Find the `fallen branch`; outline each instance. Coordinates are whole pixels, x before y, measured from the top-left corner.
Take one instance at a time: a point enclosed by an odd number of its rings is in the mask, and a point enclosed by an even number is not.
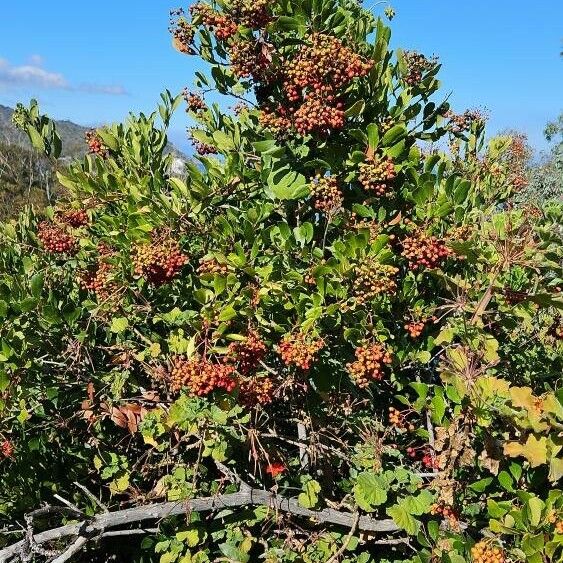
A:
[[[202,512],[253,505],[267,506],[274,510],[312,519],[319,524],[333,524],[352,529],[356,523],[357,515],[349,512],[342,512],[331,508],[315,511],[301,507],[295,499],[275,495],[271,492],[259,489],[245,489],[236,493],[194,499],[182,502],[157,503],[138,507],[100,514],[87,522],[79,522],[44,531],[33,535],[34,546],[72,536],[87,538],[103,535],[106,530],[149,520],[158,520],[171,516],[185,514],[191,511]],[[397,526],[391,519],[377,520],[369,516],[361,516],[357,523],[357,530],[382,533],[399,531]],[[0,550],[0,562],[5,563],[19,554],[25,540]]]

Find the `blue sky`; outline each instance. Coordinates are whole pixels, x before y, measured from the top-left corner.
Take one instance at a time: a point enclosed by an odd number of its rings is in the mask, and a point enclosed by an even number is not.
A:
[[[169,9],[178,6],[173,0],[98,0],[92,2],[29,0],[3,0],[0,25],[0,104],[13,106],[17,102],[37,97],[44,111],[53,117],[90,125],[123,119],[129,111],[152,111],[164,87],[176,93],[191,82],[194,70],[201,67],[194,58],[183,56],[173,50],[167,30]],[[545,148],[542,133],[545,123],[563,111],[563,60],[559,55],[563,45],[563,0],[555,0],[391,0],[398,14],[393,23],[392,45],[438,55],[444,66],[440,75],[446,92],[452,91],[454,108],[460,111],[468,107],[486,108],[491,116],[489,129],[491,133],[508,128],[523,130],[536,148]],[[171,136],[174,142],[186,149],[184,116],[179,111]],[[386,4],[365,0],[364,4],[381,11]]]

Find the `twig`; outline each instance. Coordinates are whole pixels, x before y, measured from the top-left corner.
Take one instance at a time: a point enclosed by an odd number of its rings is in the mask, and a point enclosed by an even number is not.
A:
[[[75,505],[61,496],[57,494],[52,495],[58,500],[73,510],[77,512],[76,513],[80,514],[84,516],[84,513]]]
[[[327,563],[334,563],[338,561],[340,557],[344,552],[347,548],[350,542],[356,531],[359,521],[360,517],[359,512],[355,512],[354,519],[350,530],[343,542],[341,546],[336,553],[327,560]]]
[[[83,485],[75,481],[74,485],[81,489],[97,506],[103,510],[103,512],[108,513],[109,511],[107,507],[90,491]]]
[[[75,555],[81,551],[88,541],[88,538],[83,536],[79,536],[71,546],[64,552],[59,556],[52,561],[52,563],[64,563],[72,559],[74,555]]]
[[[299,421],[297,424],[297,431],[299,440],[301,443],[299,446],[299,455],[301,467],[306,470],[309,464],[309,457],[307,451],[307,446],[302,443],[307,441],[307,433],[306,428],[303,422]]]

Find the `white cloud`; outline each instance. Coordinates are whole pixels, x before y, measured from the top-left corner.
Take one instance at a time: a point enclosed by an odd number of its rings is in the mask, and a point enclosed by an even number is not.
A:
[[[43,59],[38,55],[32,55],[29,60],[28,64],[17,66],[12,65],[5,59],[0,58],[0,88],[5,89],[13,89],[25,87],[29,87],[45,89],[53,89],[73,91],[78,91],[86,93],[112,95],[125,95],[127,92],[122,86],[116,85],[84,84],[74,85],[69,82],[61,73],[51,72],[42,67]]]

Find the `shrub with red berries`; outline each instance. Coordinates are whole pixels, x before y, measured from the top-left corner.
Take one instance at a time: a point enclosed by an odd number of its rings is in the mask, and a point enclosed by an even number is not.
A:
[[[77,238],[66,230],[63,225],[43,221],[38,225],[37,236],[44,249],[48,252],[56,254],[65,254],[72,255],[76,253],[78,249],[78,242]]]
[[[395,277],[399,270],[395,267],[390,265],[380,263],[376,261],[366,261],[356,266],[353,271],[354,276],[353,283],[353,290],[356,301],[360,304],[368,302],[383,294],[393,294],[397,288]]]
[[[355,351],[355,361],[347,364],[347,370],[353,382],[360,388],[368,387],[371,382],[383,380],[385,373],[385,367],[392,363],[392,354],[383,344],[377,343],[357,347]]]
[[[263,29],[272,19],[268,10],[269,0],[231,0],[228,9],[233,19],[246,27],[253,29]]]
[[[287,104],[275,110],[264,108],[264,114],[261,120],[264,125],[280,129],[293,127],[301,135],[312,133],[325,134],[332,130],[342,129],[345,122],[345,109],[341,95],[344,88],[355,79],[366,76],[374,64],[356,53],[338,38],[322,33],[313,33],[307,38],[306,42],[294,56],[288,57],[283,61],[281,73],[283,77],[283,90],[287,99]]]
[[[435,69],[438,63],[437,58],[428,58],[422,54],[414,51],[404,51],[404,59],[406,67],[406,73],[404,79],[409,86],[414,86],[420,83],[423,79],[425,74]]]
[[[318,210],[323,212],[327,215],[333,215],[337,210],[341,208],[343,201],[343,195],[341,189],[339,188],[338,181],[335,177],[321,177],[319,174],[310,184],[311,193],[313,197],[314,207]]]
[[[199,112],[204,111],[207,107],[203,98],[199,95],[195,93],[190,92],[187,88],[183,90],[182,95],[185,101],[187,106],[186,111]]]
[[[100,303],[108,302],[113,300],[119,288],[119,286],[114,278],[113,266],[107,260],[101,259],[98,263],[95,268],[84,273],[80,277],[80,283],[83,289],[93,292]]]
[[[205,396],[217,389],[221,389],[231,392],[236,388],[237,382],[234,376],[235,368],[231,365],[221,362],[212,362],[205,358],[197,358],[187,359],[181,356],[171,359],[171,367],[169,372],[166,377],[168,381],[170,389],[173,393],[179,392],[183,388],[187,388],[190,394],[196,396]]]
[[[442,502],[440,503],[435,503],[431,506],[430,510],[430,514],[440,516],[444,518],[452,529],[457,530],[459,527],[459,515],[457,511],[451,506]]]
[[[161,237],[155,236],[150,243],[137,244],[133,247],[132,256],[135,274],[140,277],[144,278],[151,283],[158,286],[169,282],[177,276],[182,268],[188,261],[187,256],[183,254],[177,242],[169,237]]]
[[[374,157],[359,164],[359,171],[358,180],[367,192],[371,192],[380,197],[389,195],[391,184],[396,177],[395,165],[392,159],[387,157]]]
[[[254,372],[259,366],[266,355],[268,350],[265,344],[256,331],[250,331],[244,341],[235,342],[229,345],[229,358],[236,366],[239,373],[245,376]]]
[[[94,154],[99,156],[103,158],[107,157],[108,153],[108,148],[104,145],[103,141],[99,135],[96,130],[91,130],[85,133],[85,137],[88,147],[90,154]]]
[[[238,24],[225,14],[222,14],[214,10],[210,5],[203,3],[197,3],[190,8],[190,12],[194,18],[194,23],[200,23],[200,22],[212,32],[218,40],[227,40],[234,36],[238,30]]]
[[[409,236],[402,241],[402,254],[408,261],[410,269],[416,270],[422,268],[434,269],[440,267],[447,258],[452,255],[452,251],[447,247],[443,241],[434,236],[426,234],[419,228],[415,233]]]
[[[298,367],[305,371],[309,370],[318,352],[323,348],[325,344],[323,340],[313,338],[302,332],[298,332],[285,335],[277,347],[277,351],[286,365],[293,365]]]
[[[201,156],[205,156],[218,153],[217,147],[211,144],[196,140],[197,139],[192,139],[192,143],[195,148],[196,152]]]
[[[270,66],[271,60],[268,45],[257,41],[254,39],[242,39],[232,43],[228,50],[230,61],[234,74],[240,78],[247,78],[251,77],[257,80],[263,79]]]
[[[200,275],[219,275],[224,276],[228,275],[229,271],[228,265],[220,262],[215,258],[201,258],[199,261],[199,265],[196,272]]]
[[[413,423],[408,420],[408,416],[411,411],[400,411],[393,407],[389,407],[389,414],[388,416],[390,424],[400,430],[405,430],[414,431],[415,427]]]
[[[239,399],[242,404],[249,407],[254,407],[258,405],[268,405],[274,400],[275,385],[271,378],[263,376],[241,379],[239,386]]]
[[[71,210],[64,211],[58,214],[57,218],[60,222],[65,223],[71,227],[75,228],[79,228],[88,225],[89,221],[88,215],[86,211],[81,209],[77,210],[69,209]]]
[[[173,44],[176,49],[182,53],[189,55],[193,55],[195,52],[193,45],[195,34],[195,27],[187,21],[185,14],[183,9],[176,9],[170,11],[170,25],[169,30],[173,38]]]

